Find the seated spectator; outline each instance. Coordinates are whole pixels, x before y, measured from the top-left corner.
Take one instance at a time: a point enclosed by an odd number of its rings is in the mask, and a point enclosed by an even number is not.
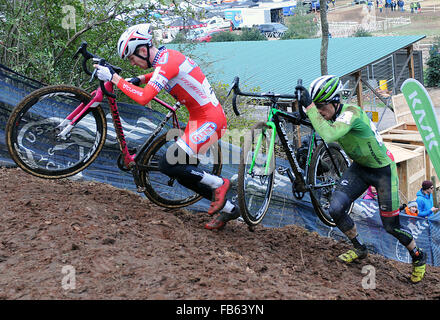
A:
[[[411,216],[418,216],[418,206],[416,201],[412,201],[408,203],[408,204],[405,208],[404,213]]]
[[[417,215],[420,217],[427,217],[427,218],[432,216],[437,212],[439,211],[439,208],[434,207],[433,202],[433,193],[434,189],[433,184],[430,180],[427,180],[422,183],[422,187],[417,193],[417,199],[416,201],[418,205],[419,214]]]
[[[367,190],[366,194],[364,195],[362,199],[367,200],[377,200],[377,192],[374,186],[370,186]]]

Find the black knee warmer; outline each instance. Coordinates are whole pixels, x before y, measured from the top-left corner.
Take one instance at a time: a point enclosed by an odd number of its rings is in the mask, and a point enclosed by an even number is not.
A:
[[[206,185],[200,183],[204,173],[197,166],[188,164],[170,164],[165,153],[159,160],[159,170],[164,174],[170,177],[174,178],[183,186],[194,191],[202,196],[207,199],[212,200],[212,189]],[[187,163],[192,163],[188,161]]]
[[[408,246],[413,239],[413,236],[408,232],[401,229],[400,220],[398,214],[397,216],[391,217],[381,217],[383,225],[386,231],[397,239],[404,247]]]
[[[329,210],[329,213],[340,230],[345,233],[345,232],[350,230],[354,227],[354,223],[347,213],[347,209],[348,210],[352,202],[346,194],[340,191],[335,191],[332,197]]]

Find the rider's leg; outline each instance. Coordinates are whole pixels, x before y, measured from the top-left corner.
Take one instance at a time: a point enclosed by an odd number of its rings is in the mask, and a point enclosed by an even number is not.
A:
[[[239,217],[234,214],[235,207],[230,201],[225,198],[227,192],[230,184],[229,180],[224,178],[207,173],[199,168],[196,164],[197,162],[196,158],[190,156],[181,148],[177,145],[174,145],[169,148],[170,151],[163,155],[159,162],[159,168],[161,172],[171,177],[176,178],[179,183],[189,189],[194,191],[210,201],[214,199],[213,203],[217,203],[217,207],[211,206],[208,212],[211,215],[219,211],[226,215],[221,219],[228,221]],[[215,202],[216,198],[220,198],[220,201]],[[213,226],[208,229],[218,229]]]
[[[210,187],[213,191],[213,195],[211,204],[207,214],[211,215],[223,209],[227,201],[226,195],[230,187],[230,182],[228,179],[217,176],[204,172],[200,183],[204,184]],[[207,140],[199,144],[194,145],[194,142],[187,137],[192,135],[187,132],[189,127],[186,127],[184,135],[177,140],[176,145],[188,155],[193,157],[197,157],[197,154],[205,154],[212,144],[217,143],[218,138],[222,135],[216,132]],[[200,127],[203,128],[204,124]]]
[[[402,245],[406,247],[412,257],[413,267],[411,278],[412,282],[417,282],[423,279],[426,267],[426,255],[416,244],[411,232],[407,230],[403,230],[400,223],[399,212],[400,203],[398,189],[398,182],[397,169],[395,163],[390,164],[392,165],[379,169],[384,172],[381,174],[382,178],[378,182],[376,188],[378,192],[378,196],[381,219],[385,230],[399,241]]]
[[[162,157],[159,161],[159,170],[163,173],[169,176],[177,179],[180,184],[196,192],[205,198],[211,200],[213,196],[213,189],[217,188],[223,184],[223,178],[207,173],[199,168],[197,165],[197,159],[188,155],[188,154],[177,145],[170,146],[166,153]]]
[[[347,262],[350,262],[356,259],[366,257],[367,253],[367,249],[360,238],[355,224],[349,215],[348,211],[353,201],[359,197],[369,186],[361,177],[360,173],[361,167],[354,163],[345,172],[339,181],[333,194],[330,204],[329,212],[338,228],[346,235],[353,245],[354,249],[347,252],[339,256],[340,259]]]

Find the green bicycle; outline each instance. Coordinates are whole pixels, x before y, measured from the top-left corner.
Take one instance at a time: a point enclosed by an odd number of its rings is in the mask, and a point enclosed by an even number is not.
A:
[[[258,93],[242,92],[239,88],[239,79],[237,76],[232,84],[230,92],[233,91],[232,103],[235,114],[239,116],[236,100],[238,95],[269,100],[271,104],[267,121],[257,123],[244,138],[240,158],[237,187],[238,201],[244,221],[251,227],[258,225],[264,218],[268,210],[274,188],[276,172],[282,176],[287,175],[292,184],[292,192],[295,198],[299,200],[303,198],[306,193],[310,193],[310,198],[316,214],[322,222],[328,226],[333,227],[337,226],[328,212],[331,196],[336,185],[345,170],[351,163],[348,157],[337,143],[327,143],[317,135],[302,108],[297,112],[290,113],[280,110],[278,106],[279,99],[297,100],[297,94],[291,95],[283,95],[271,93]],[[303,125],[312,129],[306,147],[294,148],[289,144],[286,132],[283,123],[287,121],[295,126]],[[281,143],[281,148],[291,167],[276,164],[275,151],[275,143],[277,134]],[[351,213],[352,205],[349,210]]]

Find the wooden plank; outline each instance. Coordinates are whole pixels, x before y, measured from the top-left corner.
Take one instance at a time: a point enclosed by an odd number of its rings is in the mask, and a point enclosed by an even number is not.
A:
[[[392,143],[386,145],[392,153],[395,159],[397,167],[397,171],[399,179],[399,193],[401,197],[401,202],[406,203],[411,200],[415,199],[416,192],[420,189],[421,183],[425,180],[426,174],[424,163],[425,163],[424,153],[420,153],[396,146]]]
[[[402,93],[397,95],[392,96],[392,101],[394,112],[395,119],[397,124],[404,122],[415,124],[410,110],[405,98]],[[440,89],[436,88],[427,88],[428,93],[435,107],[440,107]]]
[[[390,134],[418,134],[418,131],[406,130],[398,129],[394,129],[388,132]]]
[[[381,135],[386,133],[390,131],[390,130],[397,129],[403,129],[405,128],[405,124],[401,123],[398,123],[390,127],[379,132]]]
[[[389,151],[393,154],[395,162],[398,163],[414,158],[419,157],[420,153],[409,150],[396,145],[393,143],[389,143],[385,142],[385,145]]]
[[[384,134],[382,135],[381,135],[384,141],[397,142],[409,142],[414,144],[423,145],[423,143],[422,139],[420,135],[410,134]]]

